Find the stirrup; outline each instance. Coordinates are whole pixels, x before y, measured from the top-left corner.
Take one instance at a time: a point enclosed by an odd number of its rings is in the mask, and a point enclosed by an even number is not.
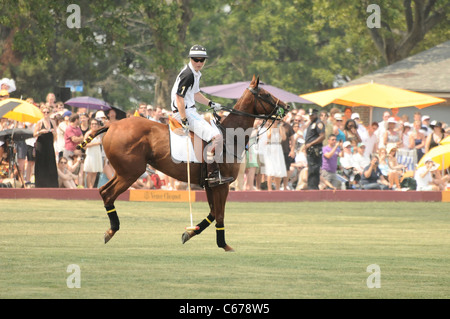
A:
[[[216,171],[212,173],[210,177],[208,177],[205,179],[208,183],[209,188],[210,187],[214,187],[222,184],[234,182],[234,178],[232,177],[222,177],[220,171]]]

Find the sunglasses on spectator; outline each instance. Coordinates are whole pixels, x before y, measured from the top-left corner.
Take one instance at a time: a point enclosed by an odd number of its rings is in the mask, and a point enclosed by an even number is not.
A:
[[[195,62],[203,62],[201,63],[205,62],[205,58],[190,58]]]

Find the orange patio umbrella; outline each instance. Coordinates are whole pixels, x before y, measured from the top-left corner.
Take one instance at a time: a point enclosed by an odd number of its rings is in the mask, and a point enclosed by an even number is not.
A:
[[[440,103],[445,102],[445,99],[438,98],[433,96],[403,89],[375,83],[362,84],[326,90],[300,95],[300,97],[311,101],[323,107],[331,103],[343,105],[352,107],[361,106],[388,108],[398,108],[414,106],[420,109]]]

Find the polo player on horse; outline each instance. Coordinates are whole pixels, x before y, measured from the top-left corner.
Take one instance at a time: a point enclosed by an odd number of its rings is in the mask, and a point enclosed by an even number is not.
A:
[[[190,61],[181,71],[177,77],[171,92],[171,107],[173,112],[173,116],[183,127],[187,131],[189,130],[193,132],[203,140],[209,144],[207,147],[207,179],[209,187],[214,187],[226,183],[231,183],[235,179],[232,177],[225,177],[221,176],[218,164],[214,159],[215,149],[222,149],[223,138],[221,134],[217,134],[211,125],[202,116],[198,114],[195,104],[197,102],[208,106],[216,111],[222,109],[221,105],[206,98],[200,91],[200,82],[201,74],[200,70],[203,68],[208,57],[206,49],[200,45],[195,45],[190,48],[189,55]]]

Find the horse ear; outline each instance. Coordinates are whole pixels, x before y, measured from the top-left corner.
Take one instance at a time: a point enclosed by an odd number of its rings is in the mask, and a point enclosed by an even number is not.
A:
[[[256,77],[254,74],[250,85],[254,88],[256,88],[254,89],[258,88],[259,84],[259,76]]]

